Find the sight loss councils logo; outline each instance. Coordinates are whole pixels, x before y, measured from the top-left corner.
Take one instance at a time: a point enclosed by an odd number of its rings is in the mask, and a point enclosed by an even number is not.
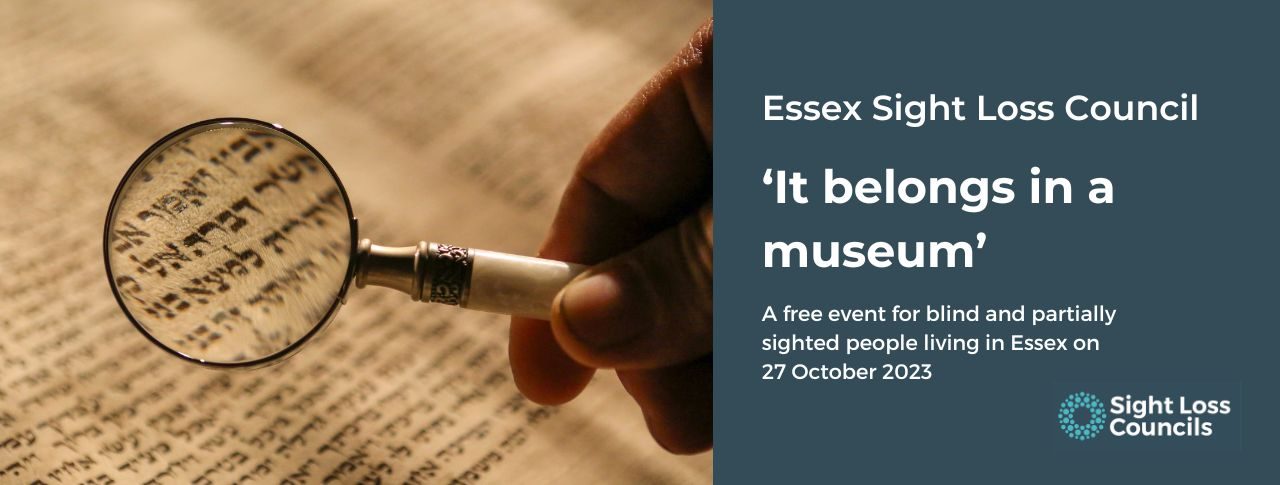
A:
[[[1060,405],[1058,415],[1058,421],[1061,429],[1068,437],[1082,441],[1090,439],[1095,437],[1104,430],[1107,415],[1102,401],[1094,394],[1083,392],[1077,392],[1067,396]]]

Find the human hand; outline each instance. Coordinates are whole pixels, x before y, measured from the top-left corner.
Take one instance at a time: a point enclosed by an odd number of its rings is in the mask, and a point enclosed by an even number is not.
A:
[[[711,207],[712,101],[712,22],[709,18],[694,34],[687,45],[622,109],[587,148],[563,196],[540,257],[596,265],[568,285],[554,300],[551,322],[513,317],[510,332],[510,362],[517,387],[529,398],[542,404],[562,404],[579,395],[597,368],[611,368],[640,407],[653,438],[672,453],[697,453],[712,446],[712,211]]]

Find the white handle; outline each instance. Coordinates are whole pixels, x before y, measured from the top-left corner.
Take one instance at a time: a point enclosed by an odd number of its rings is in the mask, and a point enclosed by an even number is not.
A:
[[[460,306],[471,309],[489,312],[529,317],[545,320],[550,318],[552,300],[571,280],[587,268],[586,266],[557,261],[484,250],[474,250],[473,265],[470,281],[470,286],[465,299]]]
[[[385,247],[372,244],[367,238],[360,242],[357,254],[356,286],[376,285],[397,289],[410,295],[414,300],[448,304],[481,311],[542,319],[550,319],[552,301],[558,292],[588,266],[484,250],[478,250],[443,244],[422,242],[410,247]]]

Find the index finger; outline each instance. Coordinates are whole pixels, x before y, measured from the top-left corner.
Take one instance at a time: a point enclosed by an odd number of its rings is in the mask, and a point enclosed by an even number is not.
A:
[[[620,111],[586,150],[563,196],[549,235],[541,250],[542,257],[592,264],[624,251],[651,237],[693,211],[709,198],[711,186],[711,140],[712,21],[708,20],[695,33],[688,44]]]

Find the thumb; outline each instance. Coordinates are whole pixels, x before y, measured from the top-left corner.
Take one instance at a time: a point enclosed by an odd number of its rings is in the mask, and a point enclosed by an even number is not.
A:
[[[597,265],[570,282],[557,296],[552,307],[552,329],[557,341],[573,359],[590,366],[628,369],[664,367],[693,360],[710,353],[712,348],[712,211],[709,202],[691,216],[631,250]]]

